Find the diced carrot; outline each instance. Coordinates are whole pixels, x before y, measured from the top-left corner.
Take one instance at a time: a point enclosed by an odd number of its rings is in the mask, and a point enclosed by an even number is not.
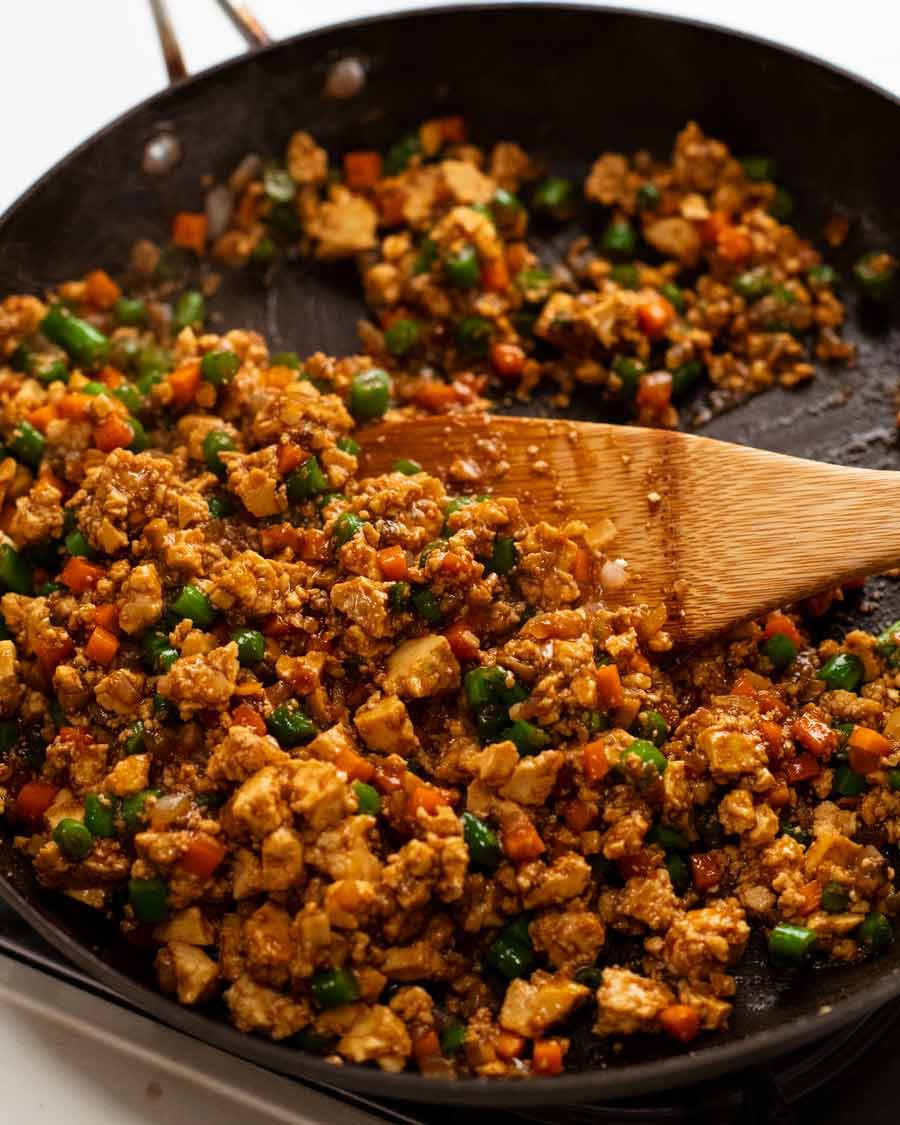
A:
[[[721,880],[723,873],[723,866],[721,858],[717,855],[710,853],[703,853],[690,855],[690,867],[694,887],[698,890],[708,890],[716,886]]]
[[[771,807],[776,809],[785,807],[790,804],[790,790],[786,783],[779,781],[776,785],[766,793],[766,800]]]
[[[623,693],[618,669],[615,664],[607,664],[596,667],[595,674],[598,702],[604,707],[611,709],[620,707],[624,701]]]
[[[52,674],[56,667],[71,656],[75,651],[73,642],[67,637],[57,640],[43,636],[35,639],[33,647],[41,668],[48,674]]]
[[[505,292],[509,287],[509,277],[504,257],[499,257],[485,262],[481,271],[481,286],[489,292]]]
[[[790,785],[795,785],[818,776],[821,771],[818,761],[809,753],[800,755],[785,765],[784,770],[785,781]]]
[[[330,538],[319,528],[305,528],[301,536],[300,557],[307,562],[319,562],[326,561],[330,554]]]
[[[591,553],[588,548],[582,547],[578,547],[576,550],[572,571],[574,577],[576,581],[583,584],[589,581],[591,574]]]
[[[432,379],[427,379],[419,382],[412,395],[414,402],[425,409],[438,412],[458,402],[457,393],[453,385],[445,383]]]
[[[609,771],[610,767],[606,745],[601,739],[586,743],[583,749],[583,767],[586,781],[591,785],[601,781]]]
[[[345,154],[343,159],[345,184],[352,190],[362,191],[373,187],[382,176],[382,159],[379,153],[375,151],[358,151]]]
[[[171,403],[177,409],[183,409],[193,400],[200,385],[201,379],[200,364],[196,361],[187,361],[167,376],[167,381],[172,393]]]
[[[461,661],[473,661],[479,656],[480,650],[479,638],[471,629],[464,618],[456,621],[443,632],[455,657]]]
[[[266,637],[282,637],[290,634],[293,630],[292,626],[282,617],[277,614],[270,614],[264,620],[262,624],[261,630]]]
[[[110,452],[115,449],[124,448],[131,444],[134,439],[134,435],[131,425],[119,413],[109,413],[93,430],[93,438],[96,448],[104,452]]]
[[[705,243],[710,245],[716,243],[721,232],[731,225],[731,220],[729,215],[723,211],[713,211],[703,222],[700,228],[701,238]]]
[[[264,555],[274,554],[286,549],[291,549],[297,552],[301,542],[301,532],[289,523],[285,522],[262,528],[260,532],[260,541]]]
[[[766,640],[775,635],[781,635],[787,637],[798,649],[803,645],[803,639],[794,622],[783,613],[772,613],[768,619],[762,636]]]
[[[450,143],[461,143],[465,141],[466,137],[466,128],[464,118],[458,115],[439,118],[438,123],[440,127],[443,141]]]
[[[585,801],[578,799],[574,799],[565,803],[562,807],[563,816],[568,826],[575,832],[584,832],[598,820],[598,813],[596,809]]]
[[[441,559],[440,568],[440,572],[445,575],[454,576],[462,572],[464,565],[463,561],[460,556],[449,550]]]
[[[762,720],[759,725],[760,734],[767,745],[771,753],[777,756],[784,752],[784,732],[781,725],[770,720]]]
[[[205,247],[207,232],[207,219],[204,212],[190,212],[182,211],[175,215],[172,223],[171,240],[174,245],[183,248],[193,250],[198,254],[203,254]]]
[[[357,780],[368,781],[374,773],[374,766],[353,749],[349,747],[341,747],[337,752],[333,761],[336,768],[344,772],[350,781]]]
[[[695,1009],[688,1005],[682,1004],[671,1004],[660,1012],[659,1019],[660,1025],[665,1033],[679,1042],[685,1044],[694,1039],[700,1030],[700,1018]]]
[[[277,451],[277,465],[279,473],[283,476],[289,473],[299,465],[304,455],[304,451],[298,446],[291,442],[279,444]]]
[[[502,1058],[508,1060],[521,1057],[525,1050],[526,1042],[522,1036],[501,1029],[494,1043],[495,1052]]]
[[[101,370],[98,375],[98,380],[111,389],[115,389],[123,385],[126,380],[124,374],[117,368],[111,365],[107,364]]]
[[[240,703],[231,714],[232,724],[247,727],[254,731],[260,735],[265,735],[266,731],[266,724],[261,714],[248,704]]]
[[[440,1042],[436,1033],[433,1029],[428,1029],[412,1039],[412,1052],[417,1064],[421,1068],[430,1060],[441,1055],[441,1049]]]
[[[639,307],[637,313],[638,324],[642,331],[651,339],[659,339],[675,321],[675,310],[671,303],[660,294],[654,293],[645,300]]]
[[[667,371],[654,371],[640,376],[636,399],[638,405],[656,411],[664,410],[670,404],[672,391],[672,375]]]
[[[46,433],[49,425],[57,416],[57,412],[55,406],[48,403],[29,412],[27,418],[28,422],[42,433]]]
[[[496,343],[491,346],[489,355],[491,364],[497,374],[506,380],[515,381],[521,377],[526,359],[526,355],[523,349],[516,344],[506,343]]]
[[[716,249],[720,257],[732,263],[738,264],[746,261],[751,257],[753,250],[752,239],[749,232],[743,228],[730,225],[720,231],[716,240]]]
[[[84,593],[95,586],[106,573],[105,569],[101,566],[91,562],[81,556],[71,556],[65,565],[60,575],[60,580],[75,593]]]
[[[635,852],[624,856],[617,861],[617,868],[622,879],[626,881],[631,878],[645,876],[649,874],[656,869],[658,861],[658,855],[649,849],[642,848]]]
[[[848,739],[848,746],[869,751],[882,757],[891,752],[892,744],[888,739],[873,729],[859,725],[855,725]]]
[[[226,849],[223,844],[213,837],[205,833],[199,832],[192,838],[185,851],[178,861],[177,865],[181,870],[200,878],[208,878],[218,867],[225,857]]]
[[[60,417],[72,420],[82,420],[88,416],[91,402],[90,396],[76,392],[68,392],[60,401],[57,408]]]
[[[371,780],[375,788],[383,795],[397,792],[403,789],[404,779],[408,774],[405,765],[389,759],[381,758],[378,763],[373,769]]]
[[[839,734],[821,720],[807,712],[802,715],[792,724],[791,731],[792,737],[807,750],[818,757],[827,757],[837,748],[839,741]]]
[[[775,720],[785,719],[790,712],[790,708],[776,693],[766,690],[761,690],[757,692],[759,708],[761,714],[771,714]]]
[[[108,603],[96,607],[93,616],[93,621],[94,625],[102,627],[112,633],[115,633],[118,629],[118,612],[117,608],[114,604]]]
[[[404,210],[408,193],[396,187],[379,193],[378,203],[381,220],[383,225],[392,226],[398,225],[404,221]]]
[[[800,913],[805,916],[814,912],[819,907],[821,900],[821,885],[816,879],[799,888],[799,893],[801,900],[799,907]]]
[[[563,1048],[558,1040],[535,1040],[532,1056],[532,1069],[533,1073],[546,1076],[553,1076],[561,1074],[563,1070]]]
[[[33,780],[26,783],[19,791],[16,797],[14,808],[15,819],[33,826],[39,825],[44,814],[56,798],[59,788],[51,783],[39,780]]]
[[[105,666],[110,664],[114,658],[119,647],[120,643],[116,636],[101,626],[95,626],[84,648],[84,655],[90,660]]]
[[[110,309],[121,296],[121,288],[103,269],[96,269],[87,274],[85,281],[85,296],[87,301],[97,309]]]
[[[408,799],[407,806],[407,814],[412,820],[416,820],[419,809],[423,809],[428,815],[432,816],[436,814],[440,808],[449,804],[449,798],[445,791],[426,782],[417,781],[414,785]]]
[[[401,581],[408,578],[409,571],[406,556],[403,548],[398,545],[394,545],[380,550],[376,553],[377,562],[383,578],[390,581]]]
[[[505,855],[515,862],[520,862],[535,859],[546,850],[546,846],[530,820],[522,819],[502,832],[502,847]]]
[[[730,693],[735,695],[751,697],[756,695],[756,687],[746,674],[742,674],[731,688]]]

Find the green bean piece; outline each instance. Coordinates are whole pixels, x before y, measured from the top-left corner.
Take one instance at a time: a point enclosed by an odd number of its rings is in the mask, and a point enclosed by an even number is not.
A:
[[[221,477],[225,475],[227,468],[220,456],[221,453],[235,451],[237,447],[232,437],[226,431],[212,430],[204,437],[202,445],[204,458],[210,471]]]
[[[532,197],[532,208],[537,211],[558,221],[562,221],[570,217],[574,213],[575,198],[574,187],[570,180],[559,177],[548,177],[536,189]]]
[[[378,791],[370,785],[361,781],[355,781],[352,787],[357,800],[357,813],[366,815],[377,816],[381,807],[381,801]]]
[[[846,888],[840,883],[830,880],[823,888],[821,894],[821,905],[823,910],[830,913],[844,913],[849,909],[850,901],[850,896]]]
[[[768,935],[768,947],[770,958],[777,966],[795,966],[801,963],[811,955],[817,944],[816,933],[804,926],[780,921]]]
[[[777,670],[783,669],[793,662],[797,655],[798,651],[797,645],[788,637],[780,633],[775,633],[762,644],[762,651],[769,659]]]
[[[862,682],[864,674],[864,667],[860,658],[851,653],[842,652],[835,655],[818,671],[818,678],[825,682],[829,690],[845,690],[851,692],[856,692]]]
[[[493,868],[497,866],[503,858],[502,851],[497,835],[485,822],[469,812],[464,812],[460,817],[463,827],[464,840],[467,846],[471,862],[483,867]]]
[[[465,1047],[466,1031],[466,1024],[455,1022],[445,1027],[440,1036],[441,1052],[446,1056],[451,1056],[456,1054]]]
[[[173,315],[173,327],[178,330],[202,324],[206,314],[206,308],[204,296],[197,290],[186,290],[181,294],[176,303]]]
[[[90,559],[96,559],[97,553],[80,530],[76,529],[65,536],[64,541],[65,547],[69,554],[74,557],[82,557]]]
[[[146,408],[146,401],[135,385],[129,383],[125,383],[111,391],[113,395],[123,403],[131,415],[136,415]]]
[[[39,466],[44,452],[46,442],[43,434],[27,421],[23,420],[19,424],[8,444],[8,451],[19,461],[34,469]]]
[[[336,443],[337,448],[344,452],[355,456],[359,454],[361,446],[353,438],[346,436],[338,439]]]
[[[640,712],[637,718],[637,728],[640,738],[650,742],[655,746],[660,747],[666,742],[669,732],[669,727],[664,717],[657,711],[651,709]]]
[[[636,203],[639,210],[655,211],[658,207],[661,200],[661,192],[657,185],[651,181],[646,181],[638,190],[636,194]]]
[[[409,476],[416,475],[424,471],[421,465],[413,460],[403,458],[395,462],[391,470]]]
[[[31,594],[33,581],[31,569],[27,562],[8,544],[2,544],[0,548],[0,584],[5,590],[24,595]]]
[[[56,382],[68,382],[70,375],[69,369],[64,361],[60,359],[52,359],[46,362],[39,361],[34,364],[32,373],[39,381],[46,385]]]
[[[442,614],[438,601],[432,591],[425,587],[416,591],[412,596],[412,604],[417,613],[429,624],[434,624],[440,621]]]
[[[93,845],[93,838],[89,830],[82,822],[72,818],[62,818],[53,829],[52,838],[63,855],[68,859],[76,861],[83,859],[91,852]]]
[[[518,549],[513,538],[509,536],[498,535],[495,539],[491,556],[486,568],[488,572],[503,575],[508,574],[518,563]]]
[[[292,503],[300,503],[328,490],[328,481],[322,470],[317,458],[313,456],[305,461],[285,479],[285,483],[288,500]]]
[[[358,374],[352,379],[349,402],[350,412],[357,421],[367,421],[383,416],[389,406],[391,385],[389,376],[385,371],[375,368]]]
[[[777,165],[774,159],[768,156],[752,155],[744,158],[741,162],[744,174],[747,179],[753,182],[773,181],[777,174]]]
[[[291,748],[308,742],[316,735],[317,730],[314,724],[304,713],[294,701],[281,704],[274,709],[266,721],[269,732],[283,748]]]
[[[147,315],[146,303],[142,299],[136,298],[120,297],[112,307],[117,324],[121,326],[139,326],[145,323]]]
[[[501,739],[514,742],[520,756],[529,756],[538,753],[549,745],[551,741],[550,736],[533,723],[520,719],[515,721],[501,733]]]
[[[129,831],[137,831],[146,820],[149,812],[146,807],[147,801],[152,798],[157,798],[162,795],[161,791],[156,789],[147,789],[135,794],[130,794],[122,799],[121,810],[121,815],[124,826]]]
[[[666,758],[653,743],[643,739],[636,739],[621,753],[620,764],[624,765],[631,758],[637,758],[641,764],[646,774],[653,775],[662,775],[666,770],[668,763]]]
[[[344,546],[362,530],[364,521],[356,514],[349,512],[343,512],[336,521],[333,534],[335,542],[338,547]]]
[[[356,1002],[360,998],[361,992],[358,980],[352,970],[344,968],[316,971],[311,980],[311,989],[314,1002],[318,1008],[325,1010]]]
[[[184,586],[175,600],[172,604],[172,611],[183,619],[190,619],[194,625],[204,629],[211,626],[216,616],[216,611],[203,591],[193,584],[189,584]]]
[[[231,639],[237,644],[239,663],[244,667],[249,667],[261,661],[265,655],[265,638],[262,633],[255,629],[243,628],[232,632]]]
[[[621,397],[630,399],[636,396],[641,376],[646,372],[646,365],[641,361],[632,357],[617,355],[612,363],[611,368],[620,380],[620,388],[619,393]]]
[[[385,332],[385,344],[389,352],[398,357],[404,356],[411,352],[418,342],[421,334],[421,326],[418,321],[408,318],[399,318],[391,324]]]
[[[444,270],[450,284],[456,288],[463,289],[470,289],[476,285],[480,277],[480,266],[477,253],[473,245],[467,244],[460,249],[457,253],[444,259]]]
[[[417,134],[412,133],[399,138],[387,151],[383,161],[383,171],[386,176],[396,176],[405,169],[413,158],[421,153],[421,145]]]
[[[890,944],[893,938],[893,933],[891,925],[887,918],[881,912],[873,911],[867,915],[857,930],[856,935],[859,942],[873,950],[879,950]]]
[[[165,882],[159,877],[143,878],[131,878],[128,883],[128,900],[137,921],[143,923],[159,923],[165,920],[168,913],[168,890]]]
[[[204,379],[217,386],[225,385],[230,382],[239,370],[241,362],[237,354],[231,351],[215,351],[206,354],[201,361],[201,373]]]
[[[90,793],[85,796],[84,805],[84,824],[92,836],[104,838],[114,837],[116,833],[115,819],[116,815],[115,806],[111,799],[101,797],[96,794]]]
[[[605,254],[614,257],[632,257],[637,247],[637,233],[631,223],[626,220],[622,219],[611,222],[601,238],[600,247]]]
[[[109,351],[109,341],[105,334],[86,321],[73,315],[65,306],[57,305],[51,308],[40,324],[40,331],[50,340],[59,346],[81,365],[91,368],[103,363]]]
[[[488,948],[486,959],[488,965],[507,979],[511,980],[528,975],[535,958],[534,947],[528,932],[528,916],[522,915],[514,922],[505,928]]]

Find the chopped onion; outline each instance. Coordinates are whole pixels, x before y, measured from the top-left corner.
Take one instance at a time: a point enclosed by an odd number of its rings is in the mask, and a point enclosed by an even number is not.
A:
[[[222,184],[212,188],[207,194],[205,202],[205,211],[207,219],[207,235],[212,240],[218,239],[228,228],[233,211],[234,201],[230,190],[226,185]]]
[[[147,143],[144,149],[142,164],[143,171],[150,175],[164,175],[171,171],[180,160],[182,155],[182,147],[180,141],[174,133],[165,131],[158,134]]]
[[[257,154],[251,153],[244,156],[232,173],[228,182],[228,186],[235,195],[240,195],[249,184],[261,173],[263,165],[262,158]]]
[[[339,60],[330,65],[322,91],[322,96],[329,99],[344,100],[355,96],[363,89],[366,79],[365,67],[359,59],[351,56]]]
[[[628,579],[625,560],[621,559],[605,561],[601,569],[601,583],[606,591],[613,592],[620,590],[626,583]]]
[[[171,824],[181,815],[187,812],[191,805],[191,800],[187,794],[169,794],[157,799],[150,811],[149,820],[151,829],[155,831],[165,830]]]

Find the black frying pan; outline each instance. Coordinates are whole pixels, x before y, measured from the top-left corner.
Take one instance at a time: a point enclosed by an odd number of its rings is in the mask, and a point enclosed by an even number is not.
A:
[[[900,102],[880,90],[813,59],[748,37],[678,20],[606,10],[541,5],[511,8],[448,9],[358,22],[292,39],[184,81],[126,114],[60,163],[0,220],[0,293],[19,292],[81,274],[94,265],[121,266],[136,237],[162,238],[173,211],[200,203],[202,173],[227,173],[247,151],[279,153],[294,128],[307,127],[334,154],[350,148],[382,148],[431,113],[463,113],[480,141],[512,137],[579,181],[597,152],[647,147],[665,155],[677,130],[692,117],[739,153],[772,153],[800,205],[795,224],[812,235],[835,203],[856,217],[852,237],[838,260],[844,267],[863,249],[900,246],[896,139],[900,133]],[[737,1001],[730,1031],[701,1039],[689,1054],[659,1039],[631,1040],[619,1055],[579,1027],[568,1059],[576,1071],[556,1080],[524,1083],[467,1080],[450,1083],[347,1065],[338,1069],[291,1046],[241,1034],[228,1025],[223,1013],[186,1010],[156,991],[148,964],[94,913],[38,888],[29,863],[0,840],[0,894],[62,952],[143,1010],[186,1032],[277,1071],[383,1097],[505,1106],[614,1098],[697,1081],[791,1049],[862,1015],[900,993],[900,940],[878,959],[843,969],[816,969],[798,977],[772,974],[756,934],[739,972]],[[846,332],[860,347],[856,365],[823,371],[813,385],[793,393],[775,390],[707,424],[705,432],[720,438],[837,462],[896,468],[893,392],[900,337],[894,312],[854,314]],[[355,321],[364,312],[352,268],[291,265],[280,270],[266,291],[249,271],[230,274],[214,304],[224,324],[259,328],[279,347],[349,353],[356,347]],[[368,80],[360,95],[348,101],[322,101],[320,94],[328,62],[348,54],[367,60]],[[183,141],[184,159],[167,178],[151,180],[139,170],[144,144],[165,125]],[[900,601],[887,584],[878,583],[874,613],[857,604],[825,626],[839,631],[855,620],[870,628],[900,617]],[[582,396],[570,408],[575,416],[598,418],[598,406]],[[584,214],[587,230],[603,220]]]

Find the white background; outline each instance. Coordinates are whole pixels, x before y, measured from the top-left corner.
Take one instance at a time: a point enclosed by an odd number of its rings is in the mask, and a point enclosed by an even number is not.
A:
[[[161,1029],[87,999],[0,957],[0,1084],[3,1120],[51,1125],[147,1125],[188,1119],[196,1125],[261,1125],[265,1122],[349,1123],[361,1120],[345,1108],[331,1117],[321,1103],[298,1089]],[[0,0],[0,131],[0,212],[63,154],[123,110],[164,86],[166,79],[146,0]],[[685,0],[626,2],[618,5],[690,16],[753,32],[826,58],[900,93],[900,7],[889,0],[857,0],[852,4],[804,0]],[[210,0],[168,0],[188,65],[193,72],[239,52],[243,42]],[[424,6],[418,0],[375,3],[360,0],[251,0],[251,7],[273,38],[391,7],[396,10]],[[184,1068],[193,1066],[208,1076],[203,1087]],[[228,1080],[246,1092],[243,1106],[228,1089]]]

